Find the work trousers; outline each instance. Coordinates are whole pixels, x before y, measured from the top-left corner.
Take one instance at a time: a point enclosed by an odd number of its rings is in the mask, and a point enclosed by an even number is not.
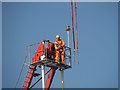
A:
[[[57,50],[56,53],[55,62],[59,62],[63,64],[64,64],[65,55],[65,51],[61,49],[62,50]]]

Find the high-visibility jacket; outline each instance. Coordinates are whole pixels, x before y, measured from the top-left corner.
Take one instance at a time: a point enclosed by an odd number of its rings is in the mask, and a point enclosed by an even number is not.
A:
[[[55,44],[55,49],[57,50],[64,49],[62,48],[66,45],[65,44],[64,40],[58,40],[60,41],[56,41]]]

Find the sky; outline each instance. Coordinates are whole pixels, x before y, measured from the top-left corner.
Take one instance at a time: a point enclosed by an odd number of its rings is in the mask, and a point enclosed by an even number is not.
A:
[[[118,4],[114,2],[114,3],[96,3],[88,2],[84,3],[82,2],[78,2],[77,5],[79,36],[79,56],[80,64],[77,65],[73,63],[72,68],[65,71],[65,88],[118,88]],[[41,2],[37,3],[7,3],[7,2],[2,4],[2,40],[2,88],[14,88],[18,78],[21,69],[25,59],[26,53],[26,46],[36,42],[39,42],[45,39],[48,39],[54,42],[56,34],[59,34],[65,41],[67,44],[67,35],[65,29],[66,26],[69,25],[71,26],[70,5],[69,3],[52,3],[54,2],[44,3]],[[61,78],[60,73],[61,72],[57,71],[55,76],[51,87],[56,88],[61,88]],[[24,83],[28,70],[28,66],[25,66],[19,83],[17,87],[22,87]],[[41,83],[35,86],[37,87],[41,87]]]

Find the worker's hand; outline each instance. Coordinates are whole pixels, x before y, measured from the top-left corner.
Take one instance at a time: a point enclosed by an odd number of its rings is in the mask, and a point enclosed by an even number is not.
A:
[[[61,49],[63,47],[60,45],[58,45],[58,48]]]
[[[56,44],[57,47],[59,47],[59,44]]]
[[[58,47],[56,50],[59,51]]]
[[[57,48],[60,49],[63,47],[60,45],[58,45]]]

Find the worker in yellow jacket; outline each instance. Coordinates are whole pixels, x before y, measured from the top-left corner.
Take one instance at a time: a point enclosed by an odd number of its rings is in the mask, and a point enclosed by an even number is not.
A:
[[[62,62],[60,63],[64,64],[65,55],[65,51],[64,50],[65,44],[64,40],[61,40],[59,35],[56,35],[56,40],[54,44],[55,45],[55,49],[56,53],[55,62]]]

